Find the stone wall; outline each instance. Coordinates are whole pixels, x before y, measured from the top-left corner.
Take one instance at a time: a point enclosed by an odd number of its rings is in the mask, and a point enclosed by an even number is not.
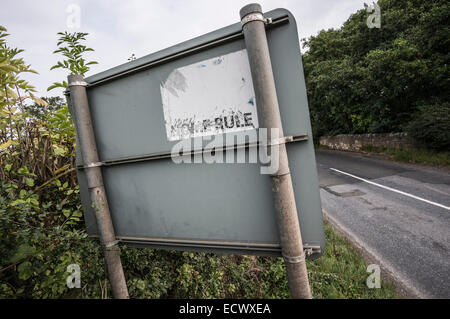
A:
[[[355,151],[360,150],[364,146],[387,147],[399,149],[404,148],[413,148],[415,143],[408,137],[407,133],[385,133],[381,134],[344,134],[333,136],[328,136],[320,137],[319,144],[333,149]]]

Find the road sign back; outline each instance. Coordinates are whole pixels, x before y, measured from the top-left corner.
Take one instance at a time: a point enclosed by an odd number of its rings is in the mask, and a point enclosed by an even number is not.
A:
[[[259,163],[189,163],[177,164],[170,156],[174,146],[181,141],[192,141],[202,149],[209,141],[203,137],[240,135],[258,131],[257,107],[240,22],[87,78],[87,92],[108,201],[117,238],[126,243],[159,248],[270,255],[280,255],[280,246],[269,176],[261,174]],[[267,35],[285,137],[302,137],[301,141],[287,144],[288,155],[304,246],[315,258],[323,252],[325,244],[319,190],[304,78],[295,19],[287,10],[278,9],[264,14],[273,21],[267,27]],[[77,157],[78,175],[87,228],[89,235],[98,234],[93,209],[90,202],[82,160],[78,151]],[[246,143],[256,142],[255,134]],[[253,150],[247,145],[246,156]]]

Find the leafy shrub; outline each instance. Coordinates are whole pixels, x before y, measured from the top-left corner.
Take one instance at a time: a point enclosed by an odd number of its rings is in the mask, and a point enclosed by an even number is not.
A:
[[[21,78],[24,72],[36,73],[18,56],[23,50],[8,47],[6,41],[7,34],[5,28],[0,26],[0,238],[0,296],[5,297],[27,297],[54,298],[64,295],[68,289],[65,284],[66,268],[70,263],[76,263],[82,261],[82,255],[87,250],[76,248],[81,243],[92,245],[81,228],[82,214],[74,168],[75,133],[67,106],[63,104],[61,98],[52,98],[45,100],[34,96],[35,88]]]
[[[413,119],[409,124],[407,129],[411,137],[412,137],[422,146],[437,150],[450,150],[450,102],[443,102],[445,103],[438,104],[424,105],[419,107],[419,111],[415,115]]]
[[[59,38],[57,44],[59,48],[52,53],[60,53],[64,57],[63,61],[58,61],[55,65],[51,67],[51,70],[60,68],[65,69],[71,72],[71,74],[83,75],[88,72],[90,68],[89,65],[96,64],[99,62],[95,61],[86,61],[83,56],[86,52],[95,51],[91,48],[89,48],[82,44],[81,41],[85,41],[88,33],[77,32],[73,33],[63,32],[58,32]],[[53,83],[47,90],[48,91],[59,87],[63,88],[67,88],[67,82],[65,81]]]

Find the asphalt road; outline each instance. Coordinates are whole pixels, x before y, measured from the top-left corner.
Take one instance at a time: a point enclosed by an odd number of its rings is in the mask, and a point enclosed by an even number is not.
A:
[[[449,171],[393,162],[377,157],[352,152],[316,150],[322,207],[328,214],[378,258],[383,261],[383,266],[420,296],[426,298],[450,298],[450,175]]]

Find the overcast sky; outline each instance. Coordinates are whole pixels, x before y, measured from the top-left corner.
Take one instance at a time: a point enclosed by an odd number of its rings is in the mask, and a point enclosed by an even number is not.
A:
[[[78,1],[52,0],[3,0],[0,12],[0,24],[7,28],[10,35],[7,39],[9,46],[26,50],[21,56],[41,75],[27,75],[26,79],[36,87],[40,96],[61,95],[62,90],[57,89],[47,93],[46,89],[52,82],[66,80],[67,72],[49,69],[60,58],[52,53],[56,48],[57,32],[66,30],[71,32],[80,31],[89,33],[87,45],[95,49],[94,53],[89,53],[88,58],[100,62],[93,66],[87,75],[91,75],[126,62],[133,52],[138,57],[146,55],[239,21],[239,9],[252,1],[246,0],[112,0],[82,0]],[[317,34],[321,29],[338,28],[355,11],[363,8],[364,0],[259,0],[264,12],[277,8],[285,8],[291,11],[296,18],[300,39]],[[80,28],[68,28],[67,21],[70,15],[71,3],[80,7]]]

